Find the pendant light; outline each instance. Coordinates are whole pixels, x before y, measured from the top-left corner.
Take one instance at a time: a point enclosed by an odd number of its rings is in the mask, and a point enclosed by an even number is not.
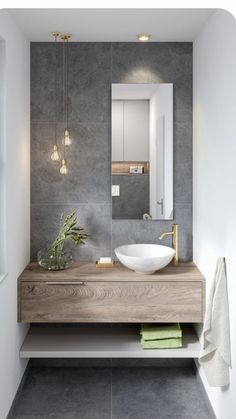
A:
[[[54,161],[59,161],[60,159],[58,148],[57,144],[54,144],[53,147],[53,151],[51,155],[51,159]]]
[[[61,36],[61,38],[64,42],[64,100],[65,118],[65,122],[66,126],[64,132],[63,145],[66,146],[70,146],[71,144],[71,140],[68,125],[68,42],[71,37],[71,35],[69,34],[65,34]]]
[[[59,161],[60,159],[57,142],[57,91],[58,85],[57,87],[58,82],[57,71],[58,61],[57,44],[57,40],[60,35],[60,33],[58,32],[52,32],[52,36],[54,37],[55,43],[55,119],[54,136],[54,140],[53,151],[51,155],[51,160],[54,161]]]
[[[68,172],[67,164],[65,159],[62,159],[60,170],[60,172],[62,175],[66,175]]]
[[[64,42],[63,49],[63,57],[64,89],[63,88],[64,96],[64,106],[65,122],[65,126],[63,140],[62,142],[63,146],[63,157],[61,161],[61,165],[60,172],[62,175],[66,175],[68,173],[67,162],[65,156],[66,152],[66,148],[71,145],[71,141],[70,134],[68,126],[68,42],[71,37],[71,35],[66,33],[61,36],[61,38]]]

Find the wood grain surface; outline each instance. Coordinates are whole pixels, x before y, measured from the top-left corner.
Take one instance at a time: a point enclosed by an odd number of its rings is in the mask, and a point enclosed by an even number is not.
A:
[[[177,266],[170,265],[152,275],[148,275],[138,274],[116,262],[112,268],[96,268],[96,263],[83,262],[79,262],[73,264],[70,268],[62,271],[48,271],[39,266],[37,263],[33,263],[29,264],[19,277],[19,281],[40,281],[38,280],[47,281],[60,281],[83,280],[87,282],[92,281],[99,281],[106,282],[117,281],[121,282],[132,281],[136,282],[157,281],[166,281],[166,280],[175,282],[182,281],[191,281],[204,282],[204,277],[193,263],[181,263]]]
[[[130,174],[129,169],[130,171],[130,166],[134,166],[138,165],[139,166],[143,166],[144,170],[143,174],[148,174],[149,172],[149,162],[143,161],[136,162],[132,161],[134,162],[112,162],[112,175],[132,175],[130,176],[141,175],[139,174]]]
[[[43,270],[36,264],[31,264],[23,273],[19,279],[18,301],[19,305],[18,318],[20,322],[56,322],[101,323],[105,322],[120,323],[186,322],[191,323],[203,321],[204,311],[205,289],[204,278],[193,264],[183,264],[176,267],[170,266],[152,276],[138,275],[118,264],[115,268],[97,269],[92,263],[79,263],[70,269],[58,272],[50,272]]]

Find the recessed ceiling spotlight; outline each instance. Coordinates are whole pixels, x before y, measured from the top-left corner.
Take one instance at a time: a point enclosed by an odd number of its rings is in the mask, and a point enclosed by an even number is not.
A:
[[[149,33],[141,33],[137,35],[138,40],[141,41],[145,42],[146,41],[150,40],[151,36]]]

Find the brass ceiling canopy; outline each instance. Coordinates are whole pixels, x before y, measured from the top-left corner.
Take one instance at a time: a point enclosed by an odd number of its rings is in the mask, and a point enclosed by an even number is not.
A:
[[[59,37],[61,33],[57,31],[53,31],[52,33],[51,31],[52,36],[55,38]]]
[[[61,35],[61,39],[64,41],[68,41],[72,36],[72,35],[68,33],[64,33],[66,34]]]

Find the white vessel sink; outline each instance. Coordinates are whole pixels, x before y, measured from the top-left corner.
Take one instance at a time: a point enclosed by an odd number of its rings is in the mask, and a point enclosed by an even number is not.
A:
[[[150,244],[132,244],[128,245],[124,245],[116,248],[115,253],[120,262],[127,267],[137,273],[150,275],[156,271],[161,269],[168,265],[174,256],[175,250],[169,247],[160,245]]]

